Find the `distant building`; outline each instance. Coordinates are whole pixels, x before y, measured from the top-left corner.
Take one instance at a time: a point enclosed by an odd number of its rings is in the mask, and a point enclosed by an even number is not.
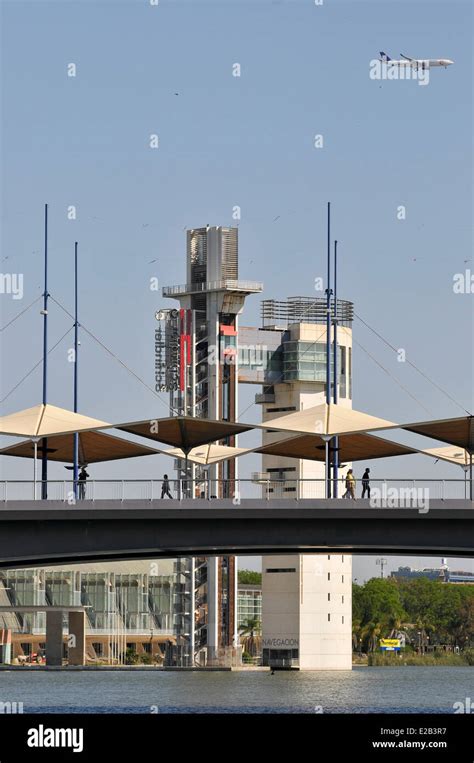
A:
[[[425,578],[446,583],[461,583],[474,584],[474,572],[458,570],[450,570],[445,564],[440,568],[425,568],[421,570],[412,568],[408,566],[398,568],[398,570],[390,572],[390,577],[401,579],[410,579]]]

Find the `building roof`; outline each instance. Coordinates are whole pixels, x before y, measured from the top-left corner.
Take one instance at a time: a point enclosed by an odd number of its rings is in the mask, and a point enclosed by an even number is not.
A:
[[[175,559],[164,559],[151,557],[149,560],[142,559],[118,561],[95,562],[89,562],[78,564],[65,564],[36,567],[23,568],[19,571],[24,572],[39,569],[55,573],[72,571],[84,573],[104,573],[102,572],[121,574],[143,574],[163,576],[168,576],[174,574],[174,569]]]

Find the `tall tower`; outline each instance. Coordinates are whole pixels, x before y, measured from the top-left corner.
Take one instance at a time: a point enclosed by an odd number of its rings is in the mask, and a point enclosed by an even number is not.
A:
[[[172,412],[204,418],[236,421],[238,417],[238,316],[243,310],[245,299],[249,294],[261,292],[263,284],[238,280],[238,228],[207,227],[187,230],[186,285],[163,287],[163,296],[177,299],[180,304],[179,315],[174,316],[179,325],[179,351],[176,355],[179,368],[177,384],[170,384],[170,405]],[[194,597],[193,650],[195,654],[205,649],[208,662],[218,658],[220,649],[238,644],[236,605],[237,599],[237,577],[235,557],[196,558],[192,565],[191,576],[194,581]],[[186,477],[189,485],[197,485],[205,477],[218,486],[217,498],[234,496],[237,467],[234,459],[204,469],[192,464],[188,464],[188,474],[184,473],[184,460],[177,463],[180,478]],[[222,444],[236,445],[236,437],[229,437]]]
[[[265,665],[306,669],[350,669],[352,660],[352,623],[351,619],[352,559],[348,554],[311,554],[305,555],[262,556],[262,635],[263,661]],[[283,301],[264,300],[262,304],[263,328],[259,329],[241,328],[241,337],[244,343],[264,346],[267,351],[259,353],[263,362],[260,372],[253,370],[242,353],[239,379],[245,383],[263,384],[263,392],[256,395],[256,402],[262,405],[262,421],[268,426],[263,431],[262,440],[265,445],[281,439],[285,433],[271,429],[272,419],[325,403],[326,361],[326,299],[295,297]],[[317,461],[262,455],[262,472],[255,476],[264,486],[263,490],[278,491],[278,495],[301,498],[324,498],[325,464]],[[340,405],[352,408],[352,328],[353,304],[339,299],[337,306],[338,330],[338,396]],[[331,365],[333,361],[333,346],[331,346]]]

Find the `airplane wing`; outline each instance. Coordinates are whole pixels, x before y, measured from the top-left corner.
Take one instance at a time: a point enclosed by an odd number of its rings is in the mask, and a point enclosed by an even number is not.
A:
[[[415,61],[416,59],[411,58],[404,55],[405,54],[400,54],[401,57],[408,61]]]

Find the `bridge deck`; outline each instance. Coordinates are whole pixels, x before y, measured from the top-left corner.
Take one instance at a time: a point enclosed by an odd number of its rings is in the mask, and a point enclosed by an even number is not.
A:
[[[236,506],[231,499],[210,501],[188,500],[177,501],[107,500],[92,502],[85,501],[69,506],[61,501],[6,501],[0,510],[0,566],[10,567],[163,557],[295,553],[334,553],[460,556],[474,556],[474,503],[463,499],[433,500],[428,505],[381,508],[370,506],[369,501],[325,500],[272,500],[244,499]]]

